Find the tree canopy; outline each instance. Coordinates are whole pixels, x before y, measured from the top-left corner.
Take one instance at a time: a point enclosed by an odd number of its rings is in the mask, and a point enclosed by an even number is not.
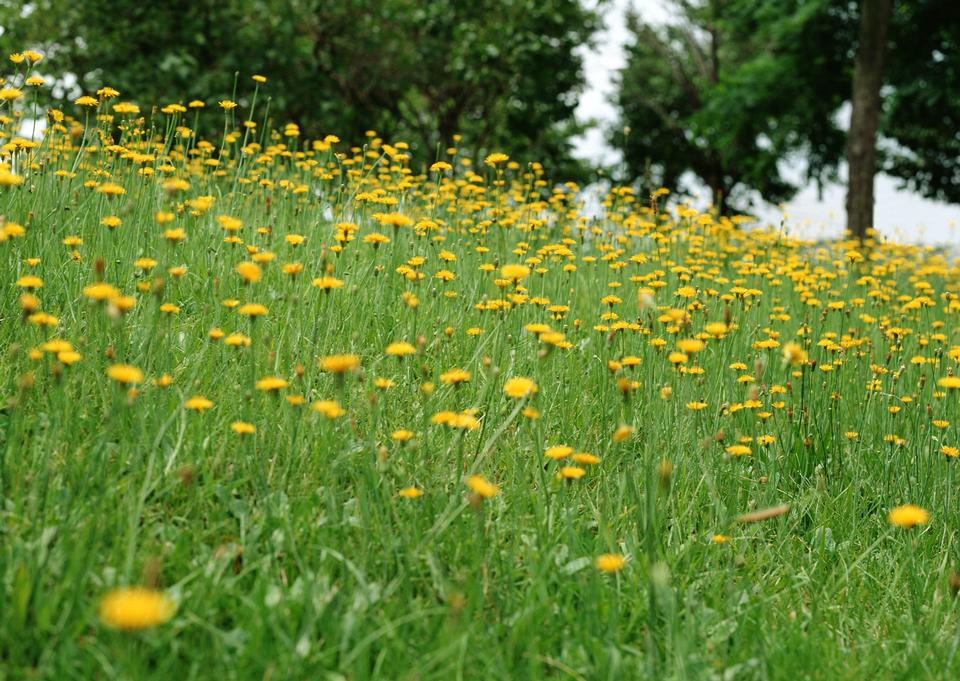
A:
[[[649,177],[650,182],[681,189],[687,172],[712,190],[715,204],[722,209],[747,209],[752,191],[771,203],[787,200],[805,183],[835,181],[847,147],[845,115],[851,100],[854,59],[857,53],[862,9],[859,2],[827,0],[674,0],[672,19],[665,24],[648,22],[635,15],[629,23],[633,38],[616,99],[629,135],[616,131],[611,140],[623,150],[628,178]],[[960,202],[960,137],[955,133],[960,116],[960,49],[960,6],[945,0],[895,2],[888,33],[880,99],[878,167],[926,197]],[[784,172],[787,160],[806,169],[799,183]]]
[[[60,89],[64,99],[109,84],[126,97],[148,102],[163,101],[174,93],[184,102],[198,98],[208,102],[250,93],[245,81],[235,96],[235,74],[269,76],[270,111],[276,122],[294,121],[309,132],[334,133],[348,140],[361,140],[366,129],[409,142],[422,162],[431,160],[459,133],[477,150],[505,147],[519,155],[544,162],[554,173],[578,176],[584,171],[571,157],[571,138],[578,130],[573,113],[585,80],[579,48],[589,41],[599,22],[597,11],[574,0],[441,0],[425,3],[414,0],[172,0],[154,3],[137,0],[35,0],[27,17],[20,2],[0,0],[0,24],[7,28],[2,40],[11,51],[31,46],[48,54],[47,68],[75,76],[76,88]]]

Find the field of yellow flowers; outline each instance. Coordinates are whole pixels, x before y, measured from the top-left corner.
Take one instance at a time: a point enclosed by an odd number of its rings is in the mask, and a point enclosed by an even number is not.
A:
[[[554,184],[537,164],[521,166],[499,151],[474,160],[453,147],[428,169],[413,166],[406,145],[371,135],[357,148],[332,136],[306,140],[295,125],[269,130],[261,103],[267,79],[254,75],[246,100],[137,107],[108,87],[46,113],[43,137],[19,137],[44,85],[29,69],[41,56],[26,52],[1,90],[0,255],[6,268],[0,306],[0,679],[633,679],[957,678],[960,668],[957,456],[960,437],[960,271],[955,261],[932,249],[886,242],[807,242],[623,188],[612,189],[597,216],[584,215],[576,186]],[[200,116],[222,120],[223,137],[209,142],[194,133]]]

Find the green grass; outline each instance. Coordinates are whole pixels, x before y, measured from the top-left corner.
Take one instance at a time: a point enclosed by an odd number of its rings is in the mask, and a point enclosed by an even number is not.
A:
[[[960,391],[937,386],[957,366],[959,270],[933,251],[891,244],[809,243],[676,210],[653,212],[618,190],[597,220],[577,217],[575,195],[539,182],[539,171],[501,166],[415,174],[374,140],[367,156],[276,137],[244,155],[234,135],[216,174],[189,139],[165,137],[174,125],[163,116],[140,137],[135,124],[98,123],[122,149],[53,133],[40,148],[15,152],[20,185],[0,187],[0,213],[26,230],[0,244],[6,274],[0,304],[0,373],[5,397],[0,417],[0,679],[742,679],[956,678],[959,607],[948,580],[958,563],[955,465],[940,448],[959,445]],[[137,583],[164,590],[178,605],[172,620],[139,632],[113,631],[98,620],[98,602],[110,589]],[[559,443],[600,456],[579,480],[561,481],[544,449]],[[677,369],[667,360],[677,341],[725,320],[731,329]],[[495,283],[503,264],[529,262],[525,296],[503,311],[476,309],[477,303],[523,293],[509,282]],[[19,280],[29,274],[43,278],[36,295],[57,326],[32,324],[21,309]],[[82,293],[99,278],[137,300],[130,313],[114,314]],[[907,531],[889,525],[888,510],[909,501],[930,510],[930,523]],[[252,257],[245,246],[276,254],[257,283],[245,285],[233,268]],[[437,411],[476,409],[477,428],[463,431],[430,423]],[[342,353],[359,355],[360,368],[339,378],[318,369],[318,358]],[[133,364],[146,375],[134,396],[105,374],[112,364]],[[511,376],[530,376],[540,391],[520,402],[503,393]],[[52,338],[68,340],[83,358],[67,367],[42,345]],[[500,487],[492,499],[473,498],[463,481],[476,472]],[[563,333],[570,347],[552,347],[524,329],[539,322]],[[227,299],[264,304],[270,313],[252,321],[223,304]],[[250,336],[250,347],[233,348],[207,336],[213,327]],[[783,504],[790,512],[762,522],[737,523],[738,515]],[[225,243],[218,215],[240,218],[242,244]],[[605,575],[593,562],[605,552],[626,556],[624,569]],[[734,458],[724,448],[764,434],[776,439]],[[337,255],[334,224],[355,222],[357,236]],[[782,348],[796,340],[815,364],[787,365]],[[290,382],[278,395],[254,390],[256,380],[272,374]],[[329,420],[309,407],[321,399],[338,400],[346,414]],[[408,215],[421,228],[380,226],[376,213]],[[403,360],[383,354],[388,343],[414,342],[418,353]],[[439,375],[456,366],[472,373],[465,385],[445,385]],[[425,278],[410,281],[395,270],[417,255]],[[83,183],[110,180],[127,191],[114,199]],[[324,293],[310,282],[329,272],[344,287]],[[216,405],[202,414],[183,407],[196,394]],[[214,196],[212,207],[195,215],[186,201]],[[162,186],[170,176],[188,180],[190,189],[169,192]],[[376,248],[362,239],[376,230],[392,240]],[[254,436],[231,432],[235,420],[255,424]],[[398,428],[418,433],[405,445],[390,439]],[[187,239],[171,244],[161,233],[178,226]],[[660,320],[670,307],[683,311],[681,324]],[[607,366],[627,356],[641,358],[635,368]],[[172,224],[157,225],[156,211],[176,213]],[[636,431],[618,443],[612,436],[622,424]],[[100,225],[107,214],[123,219],[116,230]],[[156,151],[142,143],[152,133],[165,144]],[[158,261],[149,272],[134,266],[144,256]],[[280,270],[291,261],[304,265],[296,277]],[[418,499],[398,496],[409,485],[424,491]],[[283,240],[290,233],[307,237],[297,248]],[[442,268],[456,273],[451,283],[433,277]],[[123,150],[153,153],[135,163]],[[624,396],[620,378],[639,383]],[[778,347],[754,346],[774,336]]]

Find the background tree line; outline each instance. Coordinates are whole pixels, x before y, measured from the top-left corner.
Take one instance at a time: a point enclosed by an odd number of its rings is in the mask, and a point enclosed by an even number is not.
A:
[[[616,99],[630,134],[618,131],[611,141],[623,150],[628,177],[642,177],[647,184],[676,187],[691,175],[711,190],[714,204],[724,212],[745,207],[752,192],[773,203],[789,200],[803,184],[837,181],[841,161],[847,162],[847,228],[860,237],[873,225],[874,175],[881,169],[925,197],[953,203],[960,202],[960,2],[946,0],[671,0],[673,19],[665,24],[652,24],[633,14],[628,21],[634,36]],[[804,170],[800,183],[788,179],[785,166],[799,164]]]
[[[296,122],[309,134],[334,133],[355,142],[369,129],[410,142],[420,163],[432,162],[460,132],[475,150],[506,149],[518,160],[542,160],[555,178],[590,179],[590,169],[573,157],[571,138],[583,129],[573,116],[585,79],[581,50],[594,38],[606,0],[586,4],[577,0],[271,0],[31,0],[0,0],[1,47],[10,52],[31,46],[46,53],[49,75],[74,74],[76,89],[54,89],[64,99],[108,84],[143,103],[234,97],[234,73],[269,75],[270,110],[275,123]],[[723,213],[749,209],[753,196],[775,203],[787,200],[804,184],[839,181],[841,164],[847,161],[848,227],[859,236],[873,223],[873,177],[880,169],[926,197],[960,203],[960,2],[940,0],[663,0],[672,18],[652,24],[633,12],[629,17],[630,41],[615,100],[622,116],[609,141],[623,152],[624,164],[608,171],[616,180],[683,192],[691,177],[711,190],[714,205]],[[799,181],[786,172],[787,166],[803,168]]]
[[[27,13],[22,0],[0,0],[0,25],[6,29],[0,40],[7,53],[32,46],[48,56],[43,67],[75,75],[78,88],[87,94],[106,84],[142,104],[200,99],[209,103],[234,96],[234,73],[241,74],[240,95],[252,91],[251,73],[267,75],[271,117],[276,123],[297,122],[307,134],[336,134],[346,141],[359,143],[368,129],[410,143],[422,163],[435,160],[460,132],[475,150],[509,149],[518,157],[542,161],[557,176],[585,177],[586,169],[571,156],[571,139],[579,130],[573,115],[585,80],[579,51],[599,27],[599,15],[576,0],[189,0],[31,0]],[[65,100],[80,93],[61,91]]]

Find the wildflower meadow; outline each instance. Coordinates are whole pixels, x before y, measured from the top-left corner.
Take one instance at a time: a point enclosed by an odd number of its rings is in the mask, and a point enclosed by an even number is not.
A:
[[[0,680],[24,679],[719,679],[957,678],[960,490],[960,269],[951,253],[882,239],[811,241],[793,236],[789,224],[772,227],[691,207],[668,193],[615,186],[589,211],[579,188],[536,163],[515,163],[511,149],[474,150],[458,138],[430,164],[414,163],[402,139],[308,137],[295,125],[274,124],[265,105],[269,78],[244,74],[235,100],[134,104],[136,94],[104,88],[57,110],[38,107],[37,53],[26,52],[1,88],[0,253],[4,266],[0,316]],[[197,132],[203,119],[223,133],[209,139]]]

